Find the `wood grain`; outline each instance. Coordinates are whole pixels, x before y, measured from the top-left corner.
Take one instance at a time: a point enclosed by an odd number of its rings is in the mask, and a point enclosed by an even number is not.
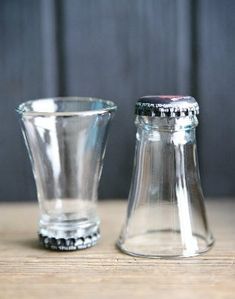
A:
[[[58,0],[10,0],[0,0],[0,100],[5,109],[0,109],[1,124],[0,129],[1,142],[0,153],[0,163],[3,175],[0,174],[1,185],[0,200],[24,201],[24,198],[33,199],[36,195],[29,162],[14,109],[20,102],[34,98],[71,95],[94,96],[114,100],[118,106],[118,111],[111,126],[105,162],[100,188],[101,197],[116,197],[125,198],[128,193],[133,161],[135,136],[134,115],[134,104],[138,97],[147,94],[161,94],[189,93],[191,63],[190,50],[191,46],[190,31],[190,5],[188,0],[173,1],[169,0],[121,0],[117,1],[101,0],[72,0],[68,1]],[[9,187],[14,176],[14,189]]]
[[[24,0],[19,2],[15,0],[11,1],[0,1],[0,34],[1,38],[0,45],[0,98],[2,109],[0,109],[0,117],[2,125],[0,127],[1,144],[0,149],[0,166],[5,175],[0,176],[1,183],[0,200],[24,200],[25,196],[30,199],[36,196],[29,160],[27,156],[15,109],[20,102],[34,98],[43,96],[43,61],[41,37],[41,16],[40,1],[36,1]],[[14,181],[14,188],[10,187]]]
[[[189,1],[153,0],[123,0],[115,1],[99,0],[83,1],[71,0],[63,2],[64,40],[63,38],[65,67],[64,72],[65,88],[66,94],[77,94],[103,97],[117,102],[118,109],[110,130],[108,145],[100,188],[100,194],[102,198],[115,197],[125,198],[128,193],[133,161],[135,136],[134,115],[134,106],[137,99],[141,96],[148,94],[188,94],[191,67],[190,46],[190,8]],[[126,134],[122,134],[124,128]]]
[[[235,170],[234,155],[235,143],[235,139],[230,137],[234,135],[235,119],[232,114],[235,108],[234,96],[235,92],[234,76],[235,72],[235,60],[234,56],[235,48],[234,38],[235,26],[235,20],[234,16],[235,8],[235,1],[231,0],[219,1],[221,0],[198,0],[197,3],[198,10],[197,31],[198,63],[197,67],[198,71],[198,92],[198,98],[201,109],[199,130],[200,152],[201,162],[202,180],[205,193],[211,196],[232,196],[235,192],[234,176]]]
[[[216,238],[216,245],[209,253],[200,257],[172,260],[153,260],[130,257],[119,252],[114,245],[124,216],[126,206],[124,201],[109,201],[100,203],[99,208],[102,221],[102,239],[98,245],[86,250],[68,253],[48,251],[39,247],[36,235],[37,213],[37,206],[32,204],[1,204],[0,209],[0,299],[11,298],[76,298],[155,298],[197,298],[234,298],[235,290],[235,267],[234,263],[235,255],[235,223],[234,219],[235,201],[222,199],[215,201],[207,201],[207,207],[211,225]]]
[[[205,193],[211,196],[235,195],[234,177],[235,169],[235,142],[234,136],[235,120],[232,113],[235,107],[234,95],[235,53],[235,0],[229,0],[157,0],[121,0],[117,1],[103,0],[72,0],[68,1],[58,0],[0,0],[0,100],[2,105],[0,111],[1,124],[0,129],[1,142],[0,153],[1,182],[0,201],[8,200],[17,201],[36,198],[36,193],[33,181],[31,168],[14,110],[20,102],[33,98],[64,95],[96,96],[114,100],[118,106],[118,110],[111,126],[105,162],[100,188],[100,197],[126,197],[129,189],[133,159],[135,137],[134,114],[134,104],[137,98],[145,94],[168,94],[172,93],[191,94],[197,97],[201,107],[199,132],[198,136],[202,178]],[[14,179],[14,189],[9,187]]]

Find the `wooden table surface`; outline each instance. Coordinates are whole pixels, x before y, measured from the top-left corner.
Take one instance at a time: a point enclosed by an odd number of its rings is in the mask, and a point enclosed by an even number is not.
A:
[[[110,298],[145,298],[149,299],[176,298],[185,298],[189,299],[200,298],[235,298],[235,204],[235,200],[218,199],[214,201],[207,201],[207,209],[210,223],[216,239],[215,247],[207,254],[199,257],[171,260],[154,260],[132,257],[121,253],[116,249],[114,244],[119,233],[120,227],[125,214],[126,201],[108,201],[99,203],[99,210],[102,221],[102,239],[99,244],[92,248],[74,252],[55,252],[42,249],[38,244],[36,233],[38,208],[36,204],[0,204],[0,299],[19,298],[27,299],[32,298]]]

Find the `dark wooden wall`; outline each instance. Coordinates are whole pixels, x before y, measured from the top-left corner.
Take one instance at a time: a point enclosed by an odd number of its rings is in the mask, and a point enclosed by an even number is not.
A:
[[[0,200],[29,200],[36,197],[35,189],[30,166],[14,109],[21,102],[32,98],[69,95],[96,96],[114,100],[118,105],[118,110],[111,129],[100,190],[100,197],[127,197],[132,169],[135,136],[134,117],[134,103],[138,97],[148,94],[191,94],[197,98],[201,106],[200,125],[198,132],[199,152],[204,191],[208,196],[235,195],[235,118],[233,114],[235,86],[235,0],[229,0],[93,0],[0,0],[0,120]]]

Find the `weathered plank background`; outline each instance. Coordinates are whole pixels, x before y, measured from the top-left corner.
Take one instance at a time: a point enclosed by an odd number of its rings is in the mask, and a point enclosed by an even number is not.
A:
[[[197,98],[201,105],[200,128],[198,134],[199,148],[203,185],[206,194],[211,196],[235,194],[235,119],[233,115],[235,86],[234,82],[235,74],[235,0],[180,0],[176,1],[168,0],[98,0],[40,0],[0,0],[0,96],[1,104],[0,115],[1,119],[0,134],[0,200],[29,200],[36,197],[35,189],[30,166],[14,109],[22,101],[33,98],[63,95],[98,96],[116,101],[118,110],[111,129],[100,190],[100,197],[126,197],[128,192],[133,162],[135,132],[133,111],[135,101],[140,96],[148,94],[191,94]]]

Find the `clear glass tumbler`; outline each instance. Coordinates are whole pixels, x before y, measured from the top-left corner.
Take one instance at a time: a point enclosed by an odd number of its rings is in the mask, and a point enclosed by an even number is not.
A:
[[[200,181],[196,145],[195,130],[198,123],[197,115],[199,111],[198,105],[194,98],[178,96],[147,96],[140,99],[136,104],[136,124],[137,128],[136,139],[136,153],[132,181],[129,196],[126,220],[119,238],[117,245],[124,252],[132,255],[153,258],[164,258],[187,257],[197,255],[206,251],[212,246],[214,240],[208,225],[204,203],[204,199]]]
[[[97,192],[105,150],[108,126],[117,106],[112,102],[94,98],[66,97],[33,100],[23,103],[16,109],[20,115],[22,130],[31,161],[37,189],[37,194],[41,213],[39,225],[39,237],[42,244],[47,248],[58,250],[74,250],[86,248],[95,245],[99,237],[99,220],[96,210]]]

